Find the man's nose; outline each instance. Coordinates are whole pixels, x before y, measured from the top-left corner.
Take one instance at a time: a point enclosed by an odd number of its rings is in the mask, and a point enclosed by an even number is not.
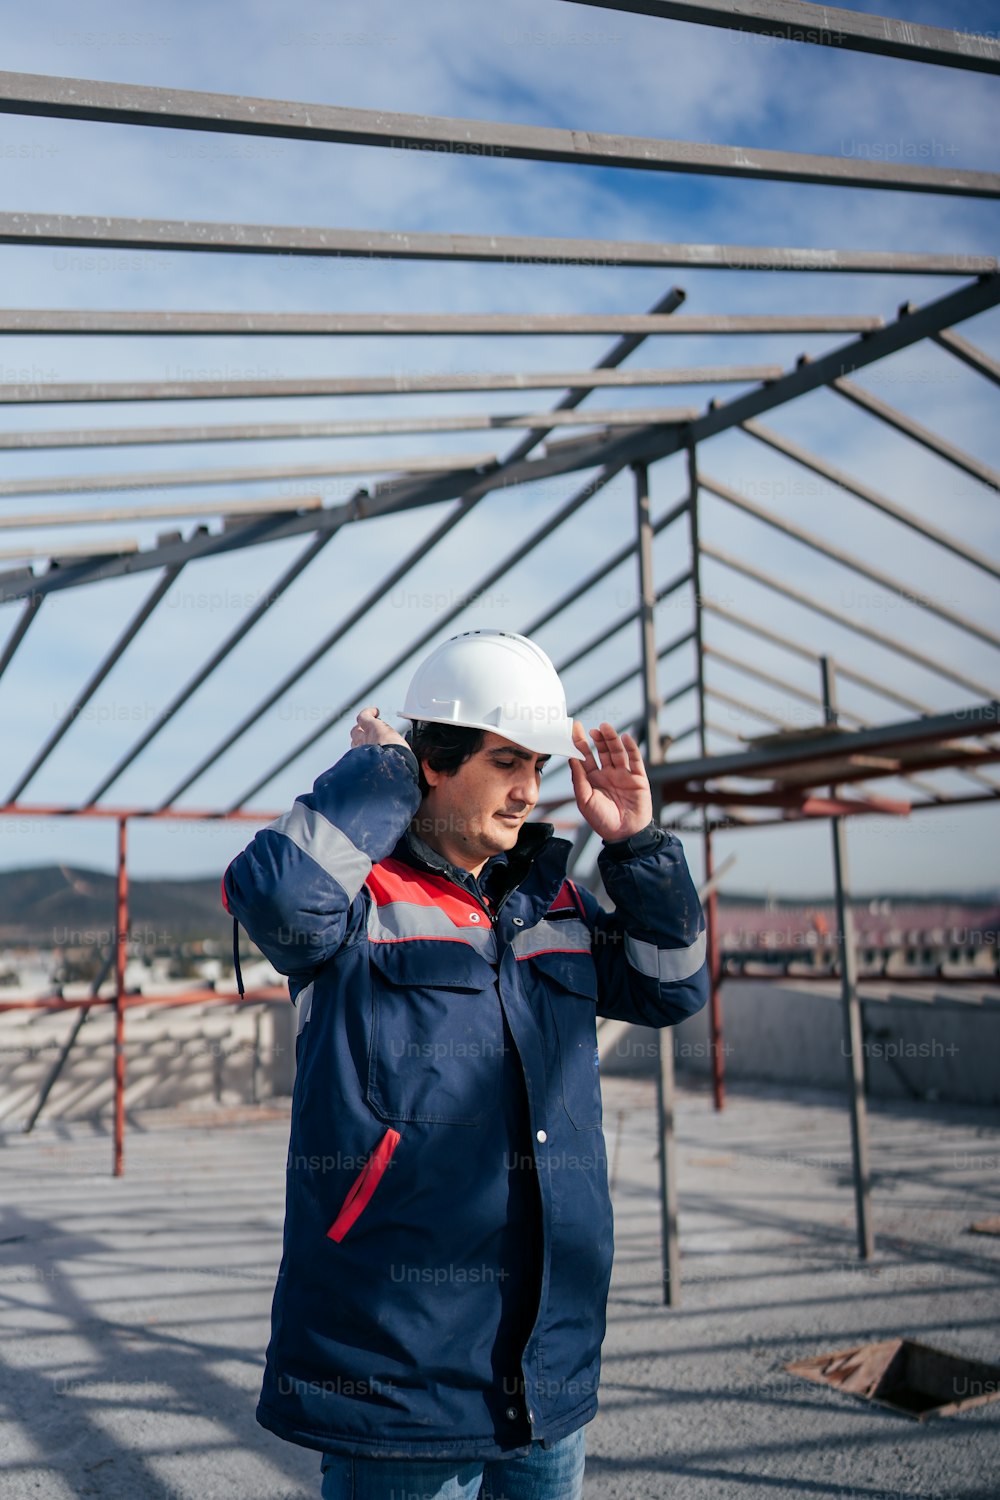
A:
[[[518,779],[511,788],[510,795],[512,800],[519,804],[523,803],[532,808],[538,800],[539,788],[533,772],[527,770],[524,775]]]

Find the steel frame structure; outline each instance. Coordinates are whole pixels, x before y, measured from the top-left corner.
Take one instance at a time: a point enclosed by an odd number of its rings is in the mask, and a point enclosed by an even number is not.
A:
[[[706,497],[798,542],[828,562],[908,599],[906,581],[770,512],[701,470],[701,445],[717,435],[740,432],[996,581],[1000,563],[757,421],[811,391],[828,390],[984,486],[1000,487],[997,473],[853,383],[856,372],[929,339],[989,382],[1000,382],[999,364],[953,330],[1000,303],[997,260],[975,255],[728,245],[696,245],[140,220],[3,212],[0,243],[216,253],[625,266],[961,279],[963,284],[920,306],[904,301],[896,315],[678,314],[686,293],[675,286],[648,312],[621,314],[303,313],[42,308],[0,309],[0,334],[49,338],[201,336],[513,336],[618,334],[609,352],[591,369],[287,380],[180,380],[0,385],[0,405],[173,401],[554,389],[567,392],[551,411],[324,420],[25,430],[0,434],[0,450],[33,451],[367,436],[375,441],[406,433],[523,430],[512,451],[401,460],[379,448],[360,461],[13,480],[0,485],[0,498],[176,486],[196,488],[356,473],[369,477],[343,504],[325,504],[321,496],[105,507],[95,512],[0,514],[2,529],[207,516],[222,524],[137,542],[22,548],[22,565],[0,571],[0,603],[20,607],[0,656],[1,679],[50,595],[147,572],[154,575],[147,597],[10,790],[0,814],[114,819],[118,827],[118,910],[113,1003],[116,1015],[114,1173],[124,1171],[124,961],[128,930],[127,825],[131,819],[270,819],[249,805],[283,770],[332,729],[619,474],[634,475],[636,531],[541,614],[516,626],[533,636],[631,558],[637,567],[638,601],[556,665],[565,672],[623,630],[638,631],[638,659],[571,709],[578,710],[631,682],[642,690],[641,733],[659,805],[684,807],[674,825],[704,837],[715,1105],[724,1103],[714,830],[829,818],[844,958],[842,976],[860,1256],[872,1254],[859,1014],[847,889],[846,817],[877,811],[895,816],[1000,799],[1000,784],[985,769],[1000,759],[1000,708],[996,686],[843,613],[704,538]],[[1000,197],[1000,175],[362,110],[0,72],[0,113],[388,148],[476,150],[513,159],[978,198]],[[345,687],[343,703],[225,808],[178,808],[177,801],[310,669],[363,622],[369,610],[493,493],[540,480],[588,476],[559,508],[364,683]],[[451,503],[443,517],[158,803],[127,808],[104,801],[123,774],[342,530],[368,519]],[[179,574],[201,560],[301,536],[305,548],[86,797],[72,807],[30,802],[24,794],[75,719],[147,623]],[[997,41],[787,0],[581,0],[585,4],[980,72],[1000,73]],[[947,684],[962,701],[943,715],[894,685],[711,599],[703,591],[704,563],[747,576],[772,599],[782,598]],[[847,336],[836,348],[783,365],[622,368],[649,336]],[[708,752],[709,736],[739,739],[709,716],[715,702],[781,724],[714,682],[714,663],[810,704],[827,726],[819,735],[787,733],[726,755]],[[673,1051],[661,1047],[659,1086],[664,1301],[675,1304],[680,1294],[673,1136]],[[815,667],[817,692],[811,693],[708,640],[717,620]],[[585,404],[595,390],[698,384],[720,391],[705,406],[592,409]],[[675,453],[687,460],[687,493],[658,518],[650,513],[649,466]],[[687,525],[689,564],[663,586],[654,577],[653,537],[677,520]],[[838,683],[851,683],[915,717],[877,726],[837,707]],[[658,639],[656,605],[685,587],[692,593],[691,625],[664,643]],[[964,637],[1000,650],[1000,636],[971,614],[916,599]],[[694,646],[694,675],[664,696],[659,664]],[[955,768],[975,789],[960,797],[923,779],[940,768]],[[671,736],[663,712],[694,694],[695,721]],[[878,795],[866,785],[882,777],[908,783],[910,801]],[[696,736],[698,756],[667,760],[665,750]],[[574,866],[586,847],[585,828],[574,840]],[[64,1001],[14,1002],[57,1009]],[[47,554],[44,571],[24,563]],[[726,398],[726,383],[750,387]]]

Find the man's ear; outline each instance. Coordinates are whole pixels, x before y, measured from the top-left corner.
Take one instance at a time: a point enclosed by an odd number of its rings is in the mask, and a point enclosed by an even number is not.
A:
[[[446,773],[432,768],[426,759],[420,762],[421,770],[425,781],[429,788],[434,788],[443,778]]]

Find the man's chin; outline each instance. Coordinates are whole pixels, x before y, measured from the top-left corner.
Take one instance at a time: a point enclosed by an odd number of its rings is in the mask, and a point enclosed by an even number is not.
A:
[[[513,847],[516,842],[524,820],[507,820],[495,817],[492,821],[492,832],[500,848],[507,849]]]

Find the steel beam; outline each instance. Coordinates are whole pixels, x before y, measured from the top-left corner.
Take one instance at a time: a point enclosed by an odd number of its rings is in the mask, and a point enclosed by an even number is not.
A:
[[[996,306],[1000,299],[1000,276],[988,275],[916,310],[902,309],[897,321],[815,360],[804,359],[779,379],[724,403],[715,402],[689,427],[649,430],[599,442],[600,461],[629,463],[660,458],[733,428],[793,399],[812,392],[953,325]],[[580,450],[578,467],[585,467],[586,450]]]
[[[629,541],[607,557],[593,570],[547,608],[543,614],[535,618],[526,629],[527,635],[532,636],[570,605],[576,602],[593,587],[631,556],[634,549]],[[685,497],[654,522],[654,535],[659,533],[685,512],[688,502]]]
[[[91,475],[51,476],[32,479],[0,481],[0,499],[38,495],[102,493],[120,491],[155,491],[171,488],[212,486],[385,473],[439,473],[454,469],[486,469],[499,463],[495,452],[390,457],[380,456],[298,465],[272,465],[244,468],[132,472]],[[54,524],[37,519],[33,524]],[[200,514],[204,508],[186,513]],[[276,501],[275,508],[280,508],[281,501]]]
[[[950,444],[897,409],[875,397],[856,384],[844,379],[832,381],[832,388],[855,405],[874,416],[991,488],[1000,490],[1000,474],[988,465]]]
[[[176,580],[182,568],[176,567],[167,570],[135,614],[47,739],[6,799],[10,803],[15,802],[77,719],[79,715]]]
[[[323,497],[317,494],[290,499],[278,496],[252,501],[226,501],[182,502],[159,505],[120,507],[107,507],[97,510],[0,514],[0,531],[65,526],[84,526],[110,524],[125,520],[140,521],[200,517],[223,517],[242,518],[259,515],[268,517],[283,513],[295,514],[323,509]],[[87,550],[92,553],[98,550],[92,543]]]
[[[0,432],[0,450],[35,451],[57,449],[296,439],[322,437],[337,438],[468,431],[549,431],[557,427],[628,427],[689,422],[699,416],[699,408],[638,408],[588,409],[579,415],[557,410],[517,414],[458,414],[430,417],[339,420],[311,422],[200,425],[144,428],[139,427]]]
[[[856,754],[848,747],[840,749],[844,761],[837,771],[838,781],[849,785],[861,784],[877,777],[901,779],[901,771],[892,768],[899,765],[898,756],[893,757],[891,748],[883,749],[874,756],[858,753],[865,763],[857,766],[849,765],[848,760]],[[939,752],[922,752],[918,762],[911,763],[914,770],[924,773],[947,770],[957,771],[971,761],[986,765],[996,764],[1000,759],[1000,748],[981,750],[977,747],[963,760],[956,752],[953,744],[945,744]],[[755,794],[735,793],[728,787],[717,787],[711,790],[699,789],[689,781],[669,787],[679,799],[709,805],[726,806],[732,799],[733,805],[752,804]],[[942,807],[966,800],[978,802],[999,800],[994,794],[965,799],[952,797],[908,805],[914,810],[931,806]],[[802,779],[786,789],[796,793],[822,783],[830,773],[828,766],[816,779]],[[774,799],[770,793],[762,793],[758,800],[772,806]],[[868,763],[874,758],[889,761],[889,765],[881,768]],[[741,773],[754,778],[763,773],[747,772]],[[706,771],[706,778],[714,781],[715,777]]]
[[[0,244],[38,245],[86,248],[213,253],[490,263],[710,269],[963,276],[991,274],[997,270],[997,260],[990,256],[812,248],[652,243],[546,237],[454,234],[191,221],[148,220],[79,215],[0,212]]]
[[[855,373],[860,369],[957,323],[995,306],[1000,302],[1000,276],[990,275],[913,311],[907,310],[882,330],[857,340],[815,360],[801,360],[796,368],[763,390],[738,397],[709,411],[693,425],[693,440],[699,441],[747,421],[790,400]]]
[[[858,961],[849,892],[846,829],[842,816],[834,816],[831,820],[838,934],[842,947],[841,978],[844,1036],[848,1044],[846,1055],[852,1143],[852,1159],[859,1257],[869,1261],[875,1252],[871,1219],[869,1151],[865,1099],[863,1032],[857,989]],[[824,656],[821,660],[825,720],[831,728],[837,724],[837,711],[835,673],[832,661]],[[838,787],[833,785],[829,793],[831,800],[838,800]]]
[[[8,384],[0,386],[0,405],[275,398],[284,397],[399,395],[567,389],[571,391],[707,384],[740,383],[775,380],[784,373],[779,365],[687,368],[588,370],[516,373],[484,373],[478,372],[412,375],[324,377],[307,379],[190,381]]]
[[[820,663],[820,655],[799,642],[732,610],[712,600],[706,599],[704,608],[718,617],[815,665]],[[839,677],[852,682],[871,692],[916,714],[928,716],[935,712],[929,705],[848,666],[838,662],[837,671]],[[962,767],[956,767],[958,774],[996,791],[1000,791],[999,785],[979,772]],[[742,669],[762,678],[768,675],[743,663]],[[712,654],[725,658],[725,654],[714,648],[705,648]]]
[[[607,469],[579,490],[521,544],[508,554],[469,591],[460,595],[453,606],[435,621],[415,640],[411,641],[386,665],[347,698],[301,742],[240,796],[232,806],[235,811],[290,765],[338,722],[356,704],[369,701],[376,687],[432,640],[479,596],[532,551],[539,543],[571,517],[599,490],[612,480],[619,471]],[[300,665],[264,703],[268,707],[306,668]],[[363,611],[356,611],[345,626],[338,627],[337,638],[354,625]],[[168,799],[167,806],[202,773],[203,767]],[[311,653],[305,664],[310,666],[320,653]],[[240,735],[249,724],[246,720],[239,728]],[[256,718],[262,709],[253,711]]]
[[[689,427],[633,429],[619,439],[599,434],[589,449],[585,446],[528,463],[505,462],[493,477],[469,476],[465,486],[458,475],[379,486],[365,502],[365,514],[382,513],[456,496],[472,485],[485,493],[488,489],[611,464],[622,466],[644,458],[651,461],[738,425],[769,410],[989,308],[1000,302],[1000,277],[994,276],[963,288],[900,318],[885,328],[838,349],[816,361],[803,364],[762,389],[710,409]],[[7,580],[0,573],[0,601],[23,596],[39,586],[44,591],[159,566],[176,559],[210,554],[316,528],[310,516],[261,523],[260,532],[242,527],[226,536],[197,538],[152,549],[133,558],[106,561],[100,569],[63,570],[60,577],[47,576],[27,586],[20,575]],[[573,395],[561,402],[563,408],[579,403]],[[329,511],[327,524],[337,524],[335,515]],[[353,501],[356,515],[360,515],[360,500]]]
[[[84,806],[91,807],[101,798],[226,658],[272,606],[311,563],[332,539],[335,533],[331,531],[318,535],[283,574],[202,666],[185,684],[139,739],[115,765],[86,800]]]
[[[135,538],[118,538],[97,543],[81,543],[59,542],[55,557],[51,547],[30,544],[0,549],[0,560],[46,560],[52,567],[61,566],[68,559],[100,559],[102,567],[123,557],[138,554],[139,544]],[[23,579],[24,569],[17,569],[11,574],[0,571],[0,602],[7,602],[13,598],[30,597],[33,585],[22,587],[20,583],[15,587],[11,581],[6,588],[3,580]]]
[[[337,106],[244,97],[33,74],[0,73],[0,112],[163,128],[314,141],[493,158],[564,163],[583,166],[996,197],[1000,180],[994,174],[902,162],[860,160],[726,145],[604,134],[590,131],[366,110]]]
[[[769,574],[718,548],[704,544],[702,549],[706,555],[797,603],[863,637],[880,645],[971,692],[989,700],[992,688],[921,652],[904,641],[898,640],[858,621]]]
[[[863,559],[834,546],[823,539],[742,496],[727,486],[703,474],[701,480],[702,486],[734,507],[806,546],[828,559],[862,576],[991,646],[1000,650],[1000,636],[962,613],[946,606],[932,596],[912,590],[891,575],[873,567]]]
[[[755,422],[749,421],[742,424],[743,430],[764,444],[779,452],[919,534],[995,578],[1000,579],[1000,567],[984,553],[956,539],[948,533],[915,515],[896,503],[817,457],[813,453]],[[843,668],[838,664],[838,671],[843,673]]]
[[[866,332],[885,326],[882,317],[858,315],[699,315],[675,317],[663,314],[403,313],[206,312],[157,310],[10,309],[0,309],[0,334],[37,335],[117,335],[184,336],[188,335],[263,336],[446,336],[533,335],[558,336],[624,334],[659,335],[785,335]]]
[[[459,523],[486,493],[481,483],[472,486],[462,497],[461,502],[443,522],[391,571],[388,579],[382,579],[360,608],[347,616],[328,638],[329,646],[346,633],[377,597],[382,597],[418,560]],[[616,368],[642,345],[645,336],[641,334],[627,334],[620,338],[597,364],[597,371]],[[525,438],[505,457],[501,472],[521,463],[548,433],[543,429]],[[652,308],[652,314],[670,315],[684,302],[686,294],[682,289],[673,286]],[[166,801],[167,807],[235,740],[233,736],[226,745],[217,749],[208,761],[202,761],[194,776],[189,777]],[[586,389],[570,392],[557,404],[556,411],[570,411],[579,405],[590,392]],[[242,805],[248,799],[245,795],[236,806]],[[606,481],[600,476],[595,487]],[[614,471],[606,470],[609,479]]]
[[[994,32],[980,33],[922,26],[907,21],[795,0],[681,0],[573,0],[587,5],[778,38],[783,40],[990,73],[1000,73],[1000,45]]]
[[[81,1006],[75,1021],[57,1059],[43,1083],[33,1109],[23,1127],[24,1134],[31,1133],[41,1114],[54,1086],[62,1073],[82,1029],[92,1013],[92,1007]],[[116,946],[110,946],[103,957],[101,967],[90,986],[90,998],[96,999],[104,982],[116,960]]]
[[[383,482],[370,490],[361,489],[342,505],[283,515],[270,514],[246,523],[237,520],[216,534],[201,526],[187,539],[175,534],[160,539],[154,547],[121,557],[108,556],[88,547],[88,562],[54,568],[44,575],[26,577],[21,568],[9,575],[0,572],[0,603],[29,596],[34,592],[44,594],[192,560],[322,530],[336,530],[346,522],[404,511],[453,499],[474,485],[480,476],[472,472]],[[544,466],[546,478],[554,471]]]
[[[875,754],[914,745],[975,737],[991,733],[1000,720],[1000,701],[990,700],[953,712],[851,732],[811,736],[805,740],[796,736],[794,743],[747,750],[734,754],[710,756],[683,762],[669,762],[655,770],[652,779],[678,785],[733,775],[780,774],[783,770],[846,755]]]
[[[754,665],[717,648],[706,644],[703,648],[705,655],[713,658],[741,674],[751,677],[788,695],[817,708],[822,715],[824,703],[820,697],[796,686]],[[785,722],[775,715],[763,714],[754,707],[715,690],[712,695],[718,699],[730,702],[758,717],[766,717],[770,722],[780,726]],[[918,789],[935,801],[945,800],[933,786],[901,771],[900,778]],[[872,721],[856,714],[841,709],[839,716],[842,721],[864,728],[872,727]],[[807,656],[818,662],[823,658],[807,652]]]
[[[709,999],[709,1027],[711,1046],[713,1105],[717,1112],[725,1108],[725,1071],[723,1037],[723,1016],[721,992],[721,969],[718,924],[718,902],[713,880],[714,854],[711,824],[707,812],[702,812],[702,827],[705,876],[711,891],[704,904],[710,988]],[[694,626],[696,642],[699,747],[702,755],[707,754],[704,618],[704,603],[701,568],[700,513],[700,483],[697,445],[692,441],[687,450],[687,463],[689,494],[689,538],[693,584]]]
[[[667,1028],[658,1031],[657,1111],[659,1146],[658,1152],[661,1218],[661,1289],[664,1305],[679,1306],[681,1295],[677,1176],[675,1133],[675,1097],[673,1037]],[[659,729],[660,698],[659,694],[654,610],[656,601],[653,568],[653,530],[650,509],[647,465],[634,467],[636,511],[636,551],[638,567],[640,637],[645,756],[646,765],[653,768],[664,760]],[[658,816],[657,798],[654,792],[654,816]]]
[[[571,713],[570,717],[579,717],[581,710],[602,699],[612,692],[616,691],[640,672],[639,665],[632,667],[591,694],[588,698],[577,701]],[[686,631],[675,638],[657,652],[657,660],[662,661],[694,638],[692,631]],[[685,696],[695,688],[696,684],[693,680],[661,701],[661,709]]]
[[[960,337],[950,330],[943,330],[934,336],[937,343],[969,366],[995,383],[1000,385],[1000,363],[985,352]]]
[[[0,450],[37,451],[57,449],[246,441],[265,441],[321,437],[340,438],[468,431],[526,431],[548,432],[557,427],[629,427],[690,422],[699,415],[699,408],[638,408],[588,409],[579,415],[560,410],[515,414],[456,414],[431,417],[411,417],[280,423],[221,424],[142,428],[138,427],[0,432]]]
[[[124,1174],[125,1094],[126,1080],[125,1029],[125,1012],[127,1005],[125,983],[129,919],[129,903],[127,861],[127,822],[121,818],[118,827],[117,897],[116,905],[115,966],[116,973],[114,1011],[115,1018],[113,1076],[114,1090],[113,1121],[113,1175],[118,1178]]]
[[[557,672],[562,675],[636,619],[640,611],[638,605],[612,621],[605,623],[596,634],[592,636],[584,643],[574,649],[571,655],[561,660],[557,665]],[[657,591],[654,597],[654,602],[659,603],[690,580],[691,575],[689,570],[685,569]],[[573,598],[578,599],[586,589],[580,588]],[[628,553],[634,553],[634,547],[630,543]]]
[[[44,596],[40,594],[28,597],[16,625],[7,640],[0,658],[0,679],[4,675],[16,651],[23,640],[35,617],[43,601]]]

